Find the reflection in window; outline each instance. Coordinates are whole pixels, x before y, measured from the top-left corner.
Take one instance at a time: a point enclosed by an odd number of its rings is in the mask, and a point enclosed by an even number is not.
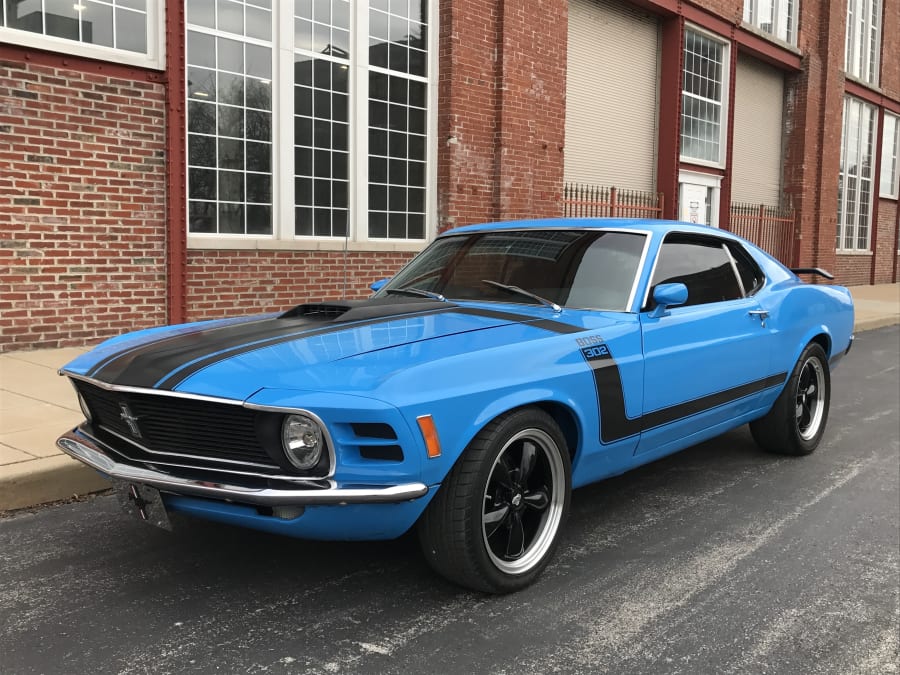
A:
[[[795,46],[797,38],[796,31],[798,4],[795,0],[745,0],[743,20],[748,23],[753,25],[761,30]]]
[[[639,233],[592,231],[527,230],[510,232],[495,232],[453,236],[438,240],[392,279],[378,295],[390,294],[393,289],[414,288],[441,293],[450,299],[461,299],[538,304],[537,300],[495,286],[501,284],[515,286],[567,307],[626,311],[647,237]]]
[[[320,0],[316,2],[294,2],[294,112],[295,234],[299,236],[347,236],[349,232],[349,93],[350,55],[349,51],[350,5],[349,0]]]
[[[251,234],[272,235],[272,102],[271,98],[272,54],[271,40],[272,18],[269,0],[219,0],[214,2],[188,2],[187,61],[188,133],[188,220],[190,233]]]
[[[405,2],[374,0],[369,7],[369,84],[368,88],[369,120],[368,196],[369,204],[368,236],[375,239],[425,239],[427,161],[427,0],[412,0]]]
[[[148,52],[148,2],[155,7],[159,0],[42,0],[5,0],[0,8],[0,26],[95,45],[144,54]]]
[[[873,169],[876,122],[876,108],[855,98],[845,97],[843,115],[843,133],[841,146],[838,203],[838,220],[836,246],[837,250],[868,250],[874,184]]]
[[[286,238],[305,237],[418,240],[426,239],[429,92],[427,40],[428,6],[436,0],[283,0],[193,0],[185,4],[187,27],[188,137],[190,233],[259,234]],[[275,185],[278,190],[278,218],[273,214]]]
[[[684,306],[696,305],[738,299],[744,295],[723,242],[716,239],[685,237],[669,235],[662,245],[651,285],[649,304],[654,307],[652,292],[659,284],[678,283],[686,284],[688,291],[688,298]]]
[[[881,23],[881,0],[848,0],[845,46],[845,69],[848,74],[860,80],[878,85]]]
[[[900,117],[889,113],[885,113],[882,145],[881,166],[880,193],[881,197],[897,198],[900,194],[900,176],[898,176],[898,156],[900,156]]]
[[[685,158],[710,162],[718,164],[722,161],[721,143],[727,60],[727,53],[725,44],[688,28],[685,32],[681,132],[681,155]]]

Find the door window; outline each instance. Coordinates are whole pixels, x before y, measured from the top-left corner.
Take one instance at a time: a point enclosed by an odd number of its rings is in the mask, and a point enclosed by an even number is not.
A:
[[[713,238],[682,236],[669,236],[663,243],[652,282],[648,308],[652,308],[655,304],[652,299],[652,293],[657,285],[668,283],[684,283],[688,290],[688,298],[685,306],[711,303],[743,298],[743,293],[729,255],[722,241]]]

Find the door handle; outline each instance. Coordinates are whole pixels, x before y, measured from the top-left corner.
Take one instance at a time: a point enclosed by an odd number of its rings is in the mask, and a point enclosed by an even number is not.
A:
[[[769,312],[766,310],[759,309],[761,310],[751,310],[747,313],[751,316],[756,316],[760,319],[761,325],[764,329],[766,326],[766,321],[769,316]]]

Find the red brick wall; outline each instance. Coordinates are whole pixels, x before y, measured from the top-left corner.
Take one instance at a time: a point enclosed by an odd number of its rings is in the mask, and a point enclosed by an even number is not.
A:
[[[408,253],[377,253],[341,252],[301,251],[204,251],[194,250],[189,252],[187,276],[187,312],[189,321],[238,315],[259,312],[284,310],[301,303],[343,298],[354,299],[367,297],[371,292],[368,287],[375,280],[391,276],[413,256]],[[346,268],[346,294],[343,288]]]
[[[835,260],[835,242],[837,223],[837,193],[842,129],[844,42],[846,15],[846,0],[823,0],[819,2],[808,2],[802,6],[798,46],[804,55],[801,72],[789,80],[787,115],[788,129],[785,174],[785,188],[799,214],[799,228],[802,234],[796,255],[799,266],[819,266],[830,270],[848,262]]]
[[[832,268],[835,279],[834,283],[847,286],[866,285],[870,284],[870,273],[872,261],[872,254],[859,254],[845,255],[837,254],[835,257],[835,263]]]
[[[894,282],[894,268],[897,255],[898,204],[897,200],[887,200],[881,199],[879,203],[878,217],[876,227],[877,238],[875,249],[875,260],[874,283],[878,284]]]
[[[561,192],[563,171],[567,21],[567,0],[507,0],[502,3],[480,0],[441,0],[438,144],[439,229],[490,220],[562,215]]]
[[[7,59],[0,61],[0,284],[0,350],[82,344],[129,330],[165,321],[164,244],[164,91],[161,85]]]

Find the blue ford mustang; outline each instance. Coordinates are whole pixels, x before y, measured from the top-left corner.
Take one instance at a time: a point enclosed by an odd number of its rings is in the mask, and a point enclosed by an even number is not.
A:
[[[551,559],[567,514],[572,489],[628,470],[747,423],[762,448],[795,456],[813,452],[825,431],[830,395],[830,369],[852,346],[853,305],[845,287],[803,283],[796,274],[828,274],[820,270],[789,270],[754,246],[723,231],[673,221],[573,219],[501,223],[464,227],[443,234],[368,300],[302,304],[284,313],[149,329],[109,340],[62,368],[76,388],[86,422],[58,439],[61,449],[112,478],[125,505],[145,519],[165,527],[172,511],[298,537],[341,540],[394,538],[416,525],[425,557],[440,574],[464,586],[489,592],[511,592],[531,583]]]

